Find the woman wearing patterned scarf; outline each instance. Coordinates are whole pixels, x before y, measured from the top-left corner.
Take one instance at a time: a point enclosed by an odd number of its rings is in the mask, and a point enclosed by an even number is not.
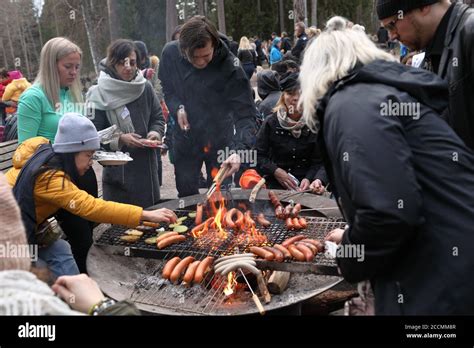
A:
[[[309,130],[301,120],[302,113],[298,108],[300,93],[299,78],[298,73],[291,73],[282,77],[280,83],[282,95],[274,110],[273,114],[266,119],[257,136],[258,172],[266,177],[267,185],[271,188],[303,191],[309,189],[312,182],[319,179],[324,185],[326,176],[316,141],[316,135]]]

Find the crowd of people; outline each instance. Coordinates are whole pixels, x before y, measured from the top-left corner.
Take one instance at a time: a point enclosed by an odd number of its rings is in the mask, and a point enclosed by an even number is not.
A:
[[[364,245],[364,259],[338,255],[337,262],[343,278],[363,284],[365,302],[350,302],[365,314],[411,315],[416,314],[474,314],[474,283],[459,275],[474,267],[474,256],[468,249],[473,240],[467,227],[474,221],[474,100],[474,9],[448,0],[376,0],[377,13],[382,24],[375,37],[369,36],[365,27],[340,17],[330,18],[324,31],[296,22],[293,41],[285,31],[264,42],[258,37],[242,37],[239,44],[219,32],[205,16],[195,16],[176,29],[172,41],[164,46],[160,59],[148,52],[145,42],[122,39],[110,43],[96,83],[85,91],[79,82],[83,51],[72,41],[61,37],[50,39],[42,49],[38,74],[32,85],[17,71],[0,70],[4,115],[16,114],[19,146],[13,157],[13,168],[0,178],[1,203],[11,206],[10,213],[2,212],[2,242],[40,246],[35,268],[46,267],[57,280],[52,288],[42,285],[45,313],[67,314],[70,309],[51,297],[54,291],[64,298],[76,289],[88,289],[94,295],[72,309],[95,314],[105,308],[119,308],[116,313],[134,314],[136,309],[129,303],[110,303],[87,275],[87,259],[95,223],[112,223],[135,227],[144,221],[171,223],[178,218],[169,209],[143,210],[159,203],[162,180],[162,156],[170,152],[179,198],[200,194],[199,188],[211,186],[213,170],[227,166],[226,183],[236,183],[243,171],[252,166],[266,179],[267,188],[324,194],[328,190],[347,222],[346,230],[333,230],[326,239],[343,248]],[[0,261],[0,302],[19,287],[13,279],[21,279],[28,290],[43,279],[30,272],[30,261],[13,258]],[[128,152],[134,161],[124,166],[105,167],[102,176],[103,198],[99,200],[97,178],[91,164],[95,150]],[[117,131],[112,141],[102,145],[99,132],[114,126]],[[236,152],[256,151],[257,163],[246,163]],[[50,237],[58,222],[66,238]],[[402,45],[401,55],[392,48],[395,41]],[[251,86],[255,73],[257,89]]]

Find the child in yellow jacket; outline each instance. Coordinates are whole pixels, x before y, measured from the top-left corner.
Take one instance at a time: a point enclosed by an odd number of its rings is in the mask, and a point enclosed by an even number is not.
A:
[[[13,71],[8,73],[12,81],[12,82],[6,86],[5,90],[2,97],[2,102],[6,103],[10,102],[11,103],[10,107],[6,108],[7,113],[11,114],[16,112],[18,102],[21,95],[25,90],[31,87],[31,83],[28,82],[26,78],[23,77],[20,71]]]
[[[92,159],[94,152],[100,148],[99,136],[92,122],[82,115],[69,113],[61,118],[54,145],[51,145],[47,139],[39,137],[30,139],[22,144],[13,155],[14,167],[7,174],[8,183],[14,186],[14,194],[19,204],[30,244],[37,244],[36,235],[38,226],[62,209],[88,220],[100,223],[111,223],[133,227],[138,226],[142,221],[174,223],[177,218],[173,211],[166,209],[146,211],[139,207],[131,205],[105,201],[94,197],[77,187],[75,183],[79,177],[84,175],[92,165]],[[39,247],[39,259],[43,260],[56,276],[79,274],[78,269],[71,252],[69,244],[63,240],[57,240],[51,245]]]

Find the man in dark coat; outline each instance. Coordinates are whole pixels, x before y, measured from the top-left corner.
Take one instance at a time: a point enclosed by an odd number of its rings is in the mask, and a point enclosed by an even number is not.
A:
[[[291,41],[289,37],[287,32],[282,32],[282,41],[281,48],[283,52],[283,54],[287,54],[286,53],[291,51],[292,47]]]
[[[389,41],[389,37],[388,30],[382,26],[378,29],[377,34],[377,41],[380,46],[380,47],[387,48],[387,42]]]
[[[363,66],[356,67],[349,75],[334,83],[318,106],[317,113],[321,128],[318,139],[333,190],[349,226],[342,235],[341,254],[337,260],[343,276],[350,282],[371,281],[375,296],[375,313],[385,315],[472,315],[474,311],[474,281],[467,275],[474,267],[474,255],[471,247],[474,243],[474,235],[471,230],[474,223],[474,155],[439,115],[447,106],[447,84],[434,74],[394,63],[378,60]],[[361,253],[350,254],[350,248],[359,247]]]
[[[174,132],[174,158],[176,181],[179,197],[183,197],[199,193],[199,174],[204,161],[206,164],[209,182],[212,169],[220,167],[219,158],[234,151],[248,150],[253,146],[256,132],[256,122],[258,113],[253,99],[250,85],[238,59],[230,53],[227,45],[219,35],[215,27],[204,16],[195,16],[185,23],[182,29],[179,41],[170,42],[164,47],[159,75],[162,82],[165,99],[171,115],[177,122]],[[232,165],[231,173],[238,170],[239,164],[235,162],[238,156],[234,155],[226,161],[226,165]]]
[[[303,59],[303,53],[306,47],[308,40],[308,38],[305,32],[306,28],[305,24],[302,22],[298,22],[295,26],[295,36],[297,40],[295,45],[291,51],[292,55],[297,58],[300,63]]]
[[[448,0],[377,0],[377,11],[383,25],[389,30],[391,39],[397,39],[413,50],[425,50],[426,54],[423,66],[449,82],[449,111],[443,115],[459,136],[470,148],[474,150],[474,9],[459,2],[452,3]]]

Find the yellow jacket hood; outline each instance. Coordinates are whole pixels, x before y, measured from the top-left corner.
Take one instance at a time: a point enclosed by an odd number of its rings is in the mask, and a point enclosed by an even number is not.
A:
[[[10,186],[14,186],[17,178],[21,170],[26,163],[33,155],[41,145],[49,143],[49,139],[42,137],[36,137],[27,140],[19,145],[13,156],[12,160],[13,168],[6,173],[6,177],[8,182]]]

